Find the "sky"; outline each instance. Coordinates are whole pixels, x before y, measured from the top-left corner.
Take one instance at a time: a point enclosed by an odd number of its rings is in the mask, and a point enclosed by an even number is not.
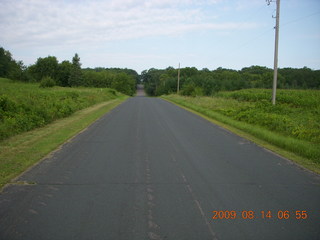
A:
[[[239,70],[244,67],[258,65],[273,68],[275,32],[275,21],[276,5],[275,0],[268,5],[265,0],[78,0],[0,0],[0,46],[10,51],[14,59],[23,61],[27,66],[35,63],[39,57],[56,56],[59,61],[67,60],[71,61],[75,53],[79,54],[83,68],[88,67],[114,67],[135,69],[138,73],[144,70],[152,68],[163,69],[170,66],[177,68],[179,63],[184,67],[195,67],[199,69],[207,68],[213,70],[219,67]],[[300,68],[306,66],[312,69],[320,69],[320,0],[281,0],[280,13],[279,58],[279,68],[287,67]]]

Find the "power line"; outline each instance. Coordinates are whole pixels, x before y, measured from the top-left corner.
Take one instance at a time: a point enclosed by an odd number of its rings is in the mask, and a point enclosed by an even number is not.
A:
[[[260,34],[254,37],[253,37],[247,41],[235,48],[237,49],[234,50],[238,50],[246,46],[251,43],[251,42],[260,38],[266,34],[273,30],[273,28],[270,28]]]
[[[238,24],[234,29],[236,30],[230,31],[230,32],[234,34],[235,33],[236,33],[241,30],[241,27],[249,20],[250,20],[261,12],[262,8],[263,10],[265,6],[261,6],[258,10],[256,10],[254,14],[250,14],[250,16],[242,20],[241,20],[240,24]]]
[[[235,51],[237,51],[245,47],[254,41],[260,38],[270,32],[273,31],[274,28],[269,28],[267,29],[261,33],[255,36],[253,36],[248,39],[242,43],[237,44],[237,46],[234,46],[230,48],[234,49],[229,53],[222,55],[224,56],[219,56],[219,58],[225,58],[231,55],[234,55]],[[239,23],[235,29],[236,30],[230,31],[229,32],[229,33],[234,34],[240,31],[241,30],[241,26],[245,24],[246,22],[247,21],[253,18],[257,15],[260,14],[261,10],[265,8],[265,6],[262,6],[256,10],[255,11],[253,14],[249,14],[249,16]]]
[[[219,56],[220,60],[221,58],[225,58],[229,56],[234,54],[234,51],[241,49],[251,43],[252,41],[257,39],[261,37],[267,33],[273,30],[273,27],[272,29],[268,29],[260,34],[256,36],[252,37],[248,40],[236,45],[237,46],[232,46],[230,47],[234,50],[229,53],[222,55],[224,56]],[[246,18],[242,18],[242,20],[238,20],[240,23],[235,26],[234,29],[235,30],[230,30],[229,29],[228,34],[234,34],[239,32],[242,30],[241,27],[246,24],[248,20],[250,20],[255,17],[255,16],[260,14],[260,13],[265,7],[266,6],[262,6],[256,10],[248,16]],[[224,42],[221,42],[218,46],[220,45],[222,48],[222,43],[224,44]],[[215,46],[217,47],[217,45]]]
[[[270,32],[274,30],[274,27],[270,28],[269,28],[260,34],[250,38],[248,41],[246,41],[239,45],[235,47],[234,48],[232,52],[232,53],[223,56],[228,56],[235,53],[233,52],[239,50],[249,45],[252,42],[260,38]],[[285,26],[290,24],[315,15],[320,14],[320,11],[295,19],[287,22],[281,24],[282,29]],[[235,32],[237,32],[236,30]]]
[[[311,14],[304,16],[301,17],[290,21],[286,22],[282,24],[282,27],[288,25],[292,23],[297,22],[304,19],[308,18],[315,15],[320,14],[320,11],[316,12],[315,12]]]

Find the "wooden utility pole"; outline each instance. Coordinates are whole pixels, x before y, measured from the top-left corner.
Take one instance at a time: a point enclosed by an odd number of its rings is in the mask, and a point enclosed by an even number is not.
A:
[[[272,104],[275,105],[276,101],[276,94],[277,84],[278,66],[278,51],[279,33],[279,27],[280,9],[280,0],[275,0],[276,2],[276,16],[275,37],[275,41],[274,60],[274,68],[273,85],[272,100]],[[268,4],[269,5],[272,0],[266,0]]]
[[[275,31],[276,29],[275,36],[275,44],[274,61],[274,69],[273,86],[273,91],[272,100],[272,104],[275,105],[276,101],[276,97],[277,81],[278,63],[278,50],[279,32],[279,25],[280,7],[280,0],[276,0],[277,7],[276,14],[276,24]]]

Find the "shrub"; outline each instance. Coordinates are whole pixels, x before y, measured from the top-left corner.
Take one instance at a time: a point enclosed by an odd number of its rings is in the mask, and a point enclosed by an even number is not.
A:
[[[11,81],[7,79],[0,78],[0,141],[12,136],[35,128],[40,127],[60,118],[66,117],[81,109],[83,109],[97,103],[114,99],[121,96],[115,90],[106,88],[101,89],[93,88],[64,88],[58,87],[53,90],[46,87],[39,88],[39,84],[29,83],[24,83]],[[43,82],[47,81],[44,77]]]
[[[56,83],[51,77],[43,77],[41,81],[40,82],[40,87],[43,88],[53,87],[57,84]]]

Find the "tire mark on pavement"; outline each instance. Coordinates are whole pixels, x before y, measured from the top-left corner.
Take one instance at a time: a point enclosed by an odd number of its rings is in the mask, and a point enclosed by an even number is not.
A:
[[[197,198],[190,184],[189,185],[187,179],[181,169],[178,165],[176,160],[172,154],[171,157],[172,161],[176,164],[177,169],[183,181],[186,185],[186,188],[187,190],[190,194],[194,203],[195,203],[196,207],[200,213],[202,218],[204,221],[211,235],[213,240],[218,240],[218,239],[209,222],[202,208],[200,203]]]
[[[153,209],[156,205],[154,201],[155,200],[154,193],[154,189],[151,183],[151,178],[150,163],[148,155],[145,158],[145,171],[146,183],[147,183],[146,187],[147,201],[147,205],[148,231],[148,235],[149,239],[154,240],[161,240],[163,239],[159,234],[160,227],[155,221],[153,214]]]

